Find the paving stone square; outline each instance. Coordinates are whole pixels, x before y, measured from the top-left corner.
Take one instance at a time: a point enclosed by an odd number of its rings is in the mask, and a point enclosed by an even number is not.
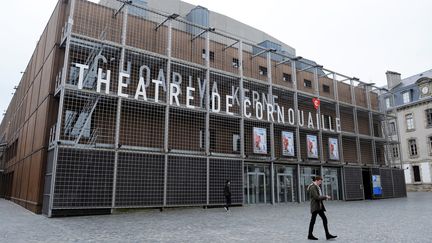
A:
[[[9,201],[0,199],[0,242],[206,242],[326,242],[321,219],[318,217],[315,226],[314,235],[320,239],[316,241],[310,241],[306,239],[310,214],[308,203],[301,203],[270,205],[251,205],[240,207],[234,207],[229,214],[222,208],[188,208],[166,209],[161,212],[156,209],[123,211],[110,215],[55,218],[48,218],[42,215],[37,215]],[[407,198],[344,202],[340,201],[326,203],[330,232],[339,236],[332,242],[432,242],[432,222],[431,218],[432,200],[432,193],[409,193]]]

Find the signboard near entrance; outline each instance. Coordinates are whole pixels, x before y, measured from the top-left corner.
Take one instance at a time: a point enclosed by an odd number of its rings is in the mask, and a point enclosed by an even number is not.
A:
[[[372,175],[372,180],[373,192],[373,196],[377,197],[381,197],[382,195],[382,189],[381,184],[380,175]]]
[[[264,128],[253,127],[253,149],[254,153],[261,154],[267,154],[267,148],[266,133],[266,129]]]

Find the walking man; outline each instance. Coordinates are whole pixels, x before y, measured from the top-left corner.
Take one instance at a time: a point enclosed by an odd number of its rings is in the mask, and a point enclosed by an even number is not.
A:
[[[225,203],[226,202],[225,206],[225,210],[228,211],[229,211],[229,207],[231,204],[231,195],[230,184],[230,180],[226,180],[224,188]]]
[[[327,219],[325,213],[326,209],[325,209],[323,201],[331,198],[328,195],[324,196],[321,191],[320,186],[322,182],[322,176],[315,176],[312,183],[308,187],[307,189],[310,195],[311,201],[310,205],[311,209],[311,214],[312,214],[309,226],[308,240],[318,240],[318,238],[314,237],[313,234],[314,225],[318,214],[322,219],[326,235],[327,240],[332,239],[338,237],[330,234],[328,228]]]

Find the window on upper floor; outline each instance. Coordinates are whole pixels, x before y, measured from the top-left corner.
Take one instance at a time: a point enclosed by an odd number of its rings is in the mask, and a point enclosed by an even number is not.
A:
[[[389,135],[393,135],[396,134],[396,127],[395,122],[390,122],[389,125]]]
[[[432,109],[426,109],[425,111],[426,115],[427,127],[432,127]]]
[[[232,66],[235,68],[239,68],[239,59],[235,58],[233,58],[232,61]]]
[[[262,66],[259,66],[259,74],[263,76],[266,76],[267,74],[267,68]]]
[[[304,87],[311,88],[312,88],[312,81],[310,80],[304,79]]]
[[[210,51],[209,55],[210,61],[214,61],[215,57],[215,53],[212,51]],[[204,49],[202,49],[202,58],[205,59],[206,57],[206,50]]]
[[[414,130],[415,127],[414,126],[413,114],[411,113],[409,114],[408,114],[404,117],[406,117],[406,129],[409,130]]]
[[[290,74],[284,73],[283,74],[283,81],[290,82],[292,82],[292,76]]]
[[[411,91],[407,91],[402,93],[403,99],[403,103],[405,104],[411,102]]]
[[[330,86],[328,85],[323,84],[322,86],[323,88],[323,92],[330,93]]]
[[[389,97],[385,98],[385,100],[386,108],[390,108],[391,106],[391,102],[390,97]]]
[[[409,153],[411,157],[414,157],[418,155],[418,151],[416,143],[416,139],[409,139],[408,141],[408,145]]]
[[[432,136],[429,136],[427,139],[429,146],[429,154],[432,154]]]
[[[398,146],[397,145],[393,145],[392,150],[393,158],[399,158],[399,153]]]

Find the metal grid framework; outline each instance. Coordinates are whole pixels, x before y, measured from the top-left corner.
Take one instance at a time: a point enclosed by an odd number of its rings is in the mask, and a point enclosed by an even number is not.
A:
[[[355,164],[366,163],[377,166],[374,149],[376,140],[387,141],[386,130],[381,128],[381,116],[371,116],[379,113],[377,104],[371,104],[370,96],[375,96],[370,87],[357,80],[292,57],[284,56],[254,44],[219,33],[210,28],[194,25],[172,15],[169,16],[128,4],[117,14],[111,9],[82,0],[70,0],[73,23],[70,31],[66,31],[64,71],[57,95],[60,105],[55,137],[51,148],[56,151],[53,167],[52,188],[48,191],[46,200],[50,200],[50,210],[79,207],[122,207],[206,205],[223,203],[220,192],[226,179],[232,179],[233,203],[243,203],[243,195],[241,178],[244,160],[266,162],[273,167],[274,163],[328,163],[328,138],[338,138],[340,158],[331,162],[342,165],[348,161]],[[293,133],[295,152],[293,156],[284,156],[281,150],[282,142],[281,134],[285,131]],[[255,128],[264,129],[266,151],[257,153],[253,148],[256,141],[253,136]],[[318,145],[318,158],[310,158],[307,153],[306,135],[316,135]],[[316,112],[310,100],[314,97],[321,99],[321,106]],[[325,128],[337,127],[336,118],[341,118],[341,134]],[[74,193],[83,181],[87,183],[78,198]],[[313,126],[309,127],[307,115],[316,113]],[[274,201],[274,190],[268,190],[268,201]],[[377,125],[379,134],[370,133],[372,125]],[[360,136],[367,141],[368,147],[363,145]],[[372,156],[367,158],[362,157],[365,151]],[[88,167],[92,174],[82,169]],[[104,189],[95,192],[94,188]]]

